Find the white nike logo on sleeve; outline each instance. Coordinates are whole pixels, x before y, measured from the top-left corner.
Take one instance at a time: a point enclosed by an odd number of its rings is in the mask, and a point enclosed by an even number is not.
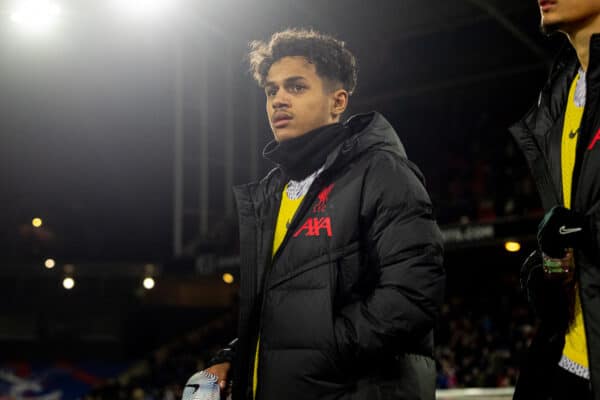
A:
[[[564,225],[559,228],[559,234],[564,235],[575,233],[583,230],[581,229],[583,228],[566,228],[566,226]]]

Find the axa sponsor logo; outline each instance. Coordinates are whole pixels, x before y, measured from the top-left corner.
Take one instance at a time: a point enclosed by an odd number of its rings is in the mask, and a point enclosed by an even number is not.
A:
[[[326,235],[331,238],[332,236],[331,218],[328,216],[324,217],[311,217],[307,218],[303,225],[294,233],[293,237],[303,236],[312,237]],[[321,213],[325,212],[330,194],[335,184],[331,184],[321,190],[317,197],[317,203],[313,206],[312,211],[314,213]]]
[[[332,233],[331,222],[330,217],[314,218],[312,217],[307,219],[303,225],[297,230],[293,237],[295,238],[303,234],[310,237],[315,236],[320,236],[322,233],[327,235],[328,237],[332,237]]]
[[[600,140],[600,129],[598,129],[594,137],[590,143],[587,149],[588,150],[592,150],[597,142]]]

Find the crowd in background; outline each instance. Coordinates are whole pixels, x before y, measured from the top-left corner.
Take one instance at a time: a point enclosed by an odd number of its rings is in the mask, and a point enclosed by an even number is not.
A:
[[[438,212],[438,223],[443,224],[478,222],[490,222],[500,218],[539,215],[543,213],[537,192],[524,158],[504,126],[500,127],[490,123],[483,123],[481,130],[475,129],[459,141],[451,141],[441,156],[440,164],[445,168],[432,170],[428,177],[430,191]]]
[[[154,351],[145,359],[136,363],[124,374],[113,380],[93,389],[89,394],[85,396],[83,400],[177,400],[181,399],[184,386],[188,379],[195,373],[203,369],[208,362],[221,347],[230,340],[234,330],[235,312],[231,312]]]
[[[520,363],[534,331],[534,327],[530,320],[527,307],[515,304],[507,297],[500,300],[505,304],[500,308],[492,308],[488,310],[468,311],[470,307],[462,298],[454,297],[444,306],[440,328],[437,332],[436,355],[438,366],[437,388],[485,387],[506,387],[515,385]]]
[[[508,273],[488,282],[489,287],[482,283],[474,290],[467,287],[453,287],[447,297],[436,332],[437,388],[494,387],[514,386],[521,360],[535,329],[532,316],[513,274]],[[233,314],[225,319],[217,320],[178,340],[157,350],[119,379],[94,389],[84,400],[119,400],[123,399],[146,400],[173,400],[181,398],[183,387],[190,376],[203,368],[214,353],[230,338],[234,320]],[[462,277],[454,277],[458,281],[463,281]]]

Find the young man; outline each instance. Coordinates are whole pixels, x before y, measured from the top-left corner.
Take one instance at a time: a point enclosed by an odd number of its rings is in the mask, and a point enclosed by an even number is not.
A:
[[[209,370],[218,376],[223,387],[232,379],[234,400],[251,399],[434,399],[433,329],[443,297],[442,241],[419,170],[409,161],[395,131],[380,113],[358,115],[341,124],[341,119],[356,84],[356,61],[343,42],[314,31],[288,30],[274,34],[269,43],[253,42],[250,58],[254,76],[266,93],[266,110],[275,139],[264,150],[263,155],[278,166],[261,181],[236,188],[241,240],[241,273],[239,336],[212,361]]]
[[[570,44],[560,55],[541,94],[536,106],[511,130],[529,162],[547,213],[540,225],[538,232],[539,250],[529,257],[522,270],[522,282],[541,321],[538,333],[531,346],[528,358],[522,367],[514,399],[600,399],[600,275],[598,226],[600,219],[600,59],[600,25],[600,0],[539,0],[543,31],[564,33]]]

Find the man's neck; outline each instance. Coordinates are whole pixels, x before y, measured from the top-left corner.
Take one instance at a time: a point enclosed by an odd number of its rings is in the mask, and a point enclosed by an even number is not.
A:
[[[600,33],[600,14],[595,15],[573,24],[569,29],[565,29],[565,32],[570,42],[577,54],[580,64],[584,71],[587,71],[589,63],[590,43],[591,36],[595,33]]]

